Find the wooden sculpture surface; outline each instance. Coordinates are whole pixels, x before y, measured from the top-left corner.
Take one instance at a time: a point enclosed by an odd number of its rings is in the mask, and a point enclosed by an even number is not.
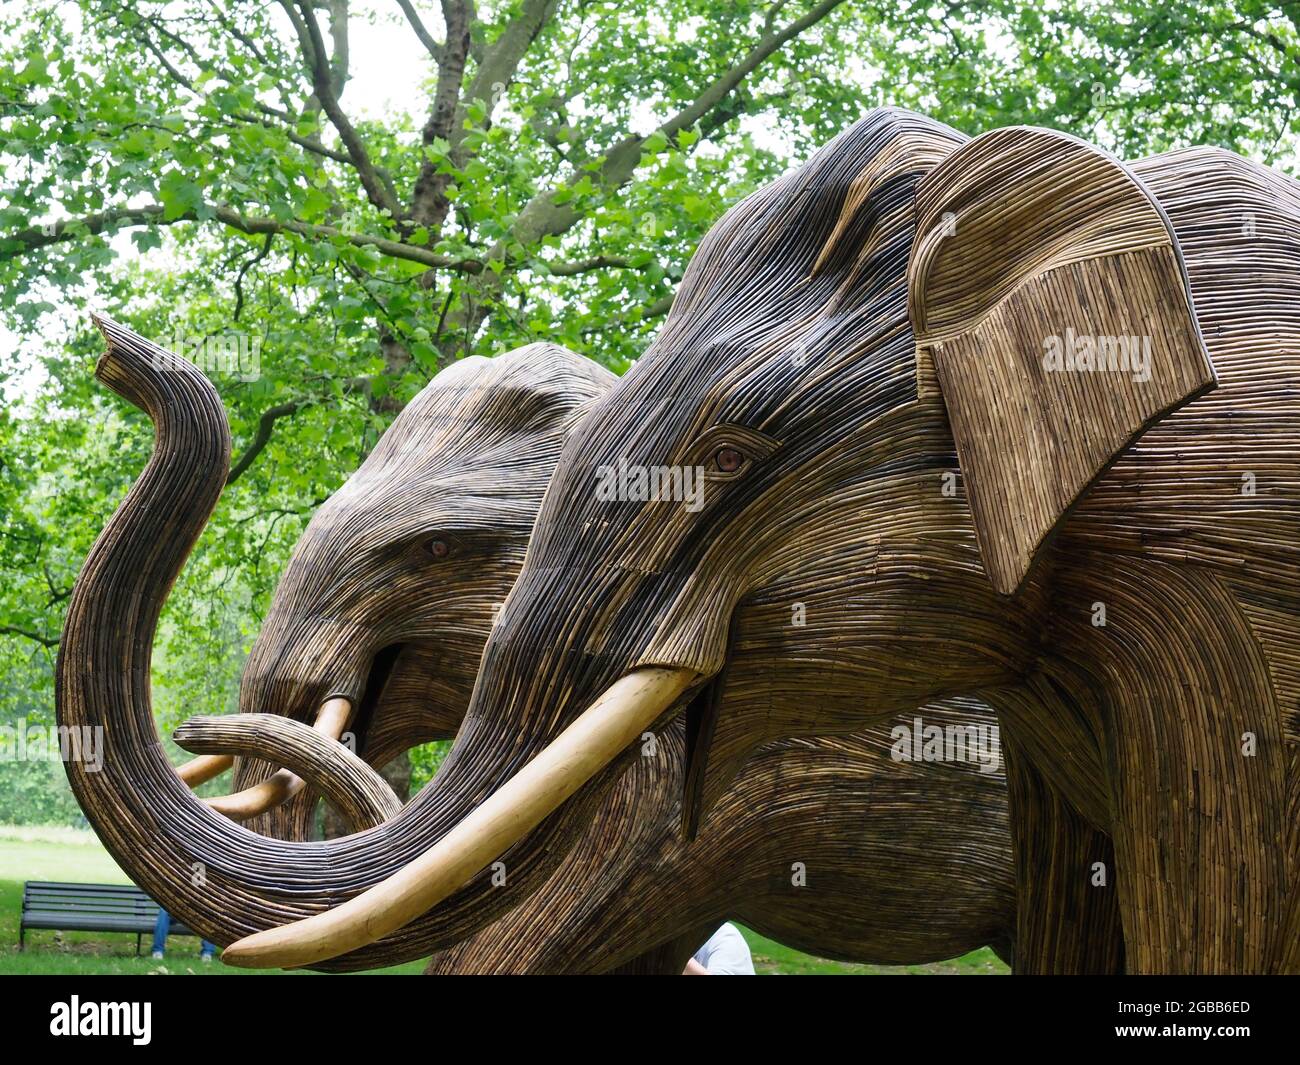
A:
[[[974,758],[977,741],[996,737],[996,720],[987,706],[970,700],[922,709],[918,720],[962,738],[961,761],[901,763],[890,759],[890,727],[850,736],[775,742],[751,759],[716,810],[703,839],[680,839],[685,737],[681,720],[637,759],[599,809],[576,853],[531,901],[440,959],[439,972],[583,972],[652,965],[680,972],[686,958],[675,958],[703,924],[735,915],[785,942],[823,956],[884,964],[911,964],[951,958],[992,942],[1009,961],[1015,922],[1005,778],[996,749],[983,770]],[[464,575],[468,590],[451,583],[431,591],[446,604],[413,601],[365,602],[364,614],[405,635],[393,671],[367,708],[358,749],[377,768],[400,750],[456,733],[494,604],[503,600],[522,563],[522,553],[496,550],[490,566]],[[457,483],[449,479],[436,497],[421,490],[444,442],[439,407],[418,398],[398,428],[409,443],[380,451],[311,523],[288,566],[285,581],[254,649],[253,663],[302,660],[283,646],[285,633],[297,631],[357,577],[355,543],[334,534],[341,526],[367,530],[367,552],[382,555],[394,537],[374,513],[400,509],[404,522],[429,530],[447,527]],[[278,838],[306,840],[316,793],[308,790],[250,825]],[[236,786],[254,786],[281,763],[264,758],[242,764]],[[516,482],[512,500],[520,507],[540,505],[544,481]],[[477,531],[497,544],[522,522]],[[791,864],[799,863],[812,882],[796,885]],[[898,721],[912,730],[915,714]]]
[[[973,694],[997,708],[1007,750],[1023,968],[1053,970],[1062,956],[1088,968],[1113,950],[1104,931],[1120,918],[1131,972],[1293,972],[1300,968],[1300,559],[1296,515],[1300,510],[1300,195],[1294,182],[1231,154],[1202,148],[1126,165],[1065,135],[1034,129],[998,130],[973,140],[908,111],[873,111],[806,163],[729,211],[702,242],[655,344],[571,433],[547,490],[519,579],[490,635],[464,723],[436,785],[378,830],[393,841],[375,862],[394,876],[322,914],[319,898],[261,910],[254,924],[314,915],[234,944],[226,956],[245,965],[292,964],[456,941],[534,892],[555,869],[634,756],[632,738],[686,715],[685,820],[694,834],[757,748],[777,738],[856,731],[933,700]],[[702,501],[601,497],[595,486],[606,469],[699,469]],[[107,584],[92,555],[69,631]],[[485,870],[499,858],[514,872],[499,890]]]
[[[282,839],[306,841],[313,806],[322,791],[356,830],[380,826],[397,812],[397,799],[373,769],[413,745],[454,735],[469,699],[475,667],[493,617],[522,563],[527,534],[560,443],[583,405],[608,388],[614,377],[561,348],[535,346],[441,376],[413,401],[354,477],[313,517],[290,562],[245,670],[245,715],[192,719],[176,731],[177,742],[193,752],[246,754],[236,786],[254,788],[283,766],[316,784],[248,823]],[[983,771],[970,759],[954,766],[890,761],[888,734],[771,744],[714,823],[748,875],[721,881],[713,840],[679,844],[671,868],[682,875],[668,896],[619,928],[619,957],[610,956],[612,926],[602,954],[543,919],[514,926],[510,937],[515,958],[545,958],[549,971],[583,971],[603,957],[605,970],[690,935],[700,919],[774,892],[757,923],[823,954],[854,960],[908,963],[950,957],[991,942],[1008,958],[1015,923],[1005,776],[992,760]],[[587,835],[588,865],[543,892],[550,905],[588,911],[614,892],[631,901],[627,872],[654,858],[643,846],[670,848],[679,835],[684,735],[679,721],[615,788]],[[351,737],[364,761],[296,718],[255,712],[263,704],[297,709],[305,718],[316,704],[341,694],[361,704]],[[188,894],[168,906],[234,939],[242,919],[239,899],[219,893],[217,907],[197,909]],[[987,705],[925,708],[925,722],[988,735],[997,727]],[[530,394],[560,366],[581,375],[567,400],[544,404]],[[141,342],[105,324],[116,358],[129,360]],[[509,448],[527,448],[529,459],[506,476],[492,475]],[[384,560],[413,554],[418,561],[387,580],[375,580]],[[797,860],[812,870],[812,890],[792,885],[789,865]],[[455,542],[454,556],[436,558],[427,550],[431,541]],[[630,816],[642,826],[635,848],[625,844]],[[367,679],[357,688],[339,682],[351,670]]]
[[[681,973],[687,960],[727,918],[786,944],[824,958],[889,965],[945,960],[990,943],[1009,962],[1014,928],[1014,891],[1003,771],[971,760],[901,763],[892,757],[897,727],[911,729],[917,719],[947,731],[996,727],[990,710],[974,701],[953,701],[857,735],[774,741],[749,760],[694,841],[679,836],[686,747],[684,722],[679,718],[664,730],[651,754],[643,751],[600,808],[580,842],[547,882],[522,905],[461,944],[433,956],[430,974]]]

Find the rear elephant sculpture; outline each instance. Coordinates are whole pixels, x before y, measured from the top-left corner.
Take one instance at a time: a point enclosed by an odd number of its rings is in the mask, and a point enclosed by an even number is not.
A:
[[[360,468],[316,511],[296,546],[244,667],[239,698],[242,711],[274,711],[306,722],[339,700],[348,708],[328,729],[336,739],[346,727],[358,755],[377,769],[411,746],[453,735],[465,711],[491,624],[519,571],[542,494],[569,426],[617,379],[611,372],[571,352],[551,345],[531,345],[493,360],[471,357],[442,372],[405,409]],[[316,794],[302,789],[303,779],[264,760],[243,759],[235,772],[236,794],[212,801],[214,808],[268,835],[306,841]],[[192,722],[178,732],[177,742],[195,749]]]
[[[546,883],[518,907],[469,939],[433,957],[427,972],[435,974],[681,973],[687,960],[725,919],[734,919],[791,947],[833,959],[881,964],[916,964],[956,957],[989,943],[1008,962],[1016,920],[1005,783],[995,747],[975,745],[997,729],[991,709],[971,699],[927,708],[902,720],[861,734],[774,741],[748,760],[693,842],[679,836],[686,748],[685,720],[675,718],[652,742],[646,741],[571,853]],[[916,722],[963,742],[960,760],[900,762]]]
[[[356,894],[431,840],[411,810],[391,818],[391,793],[343,745],[312,738],[305,722],[334,737],[349,729],[362,756],[379,766],[404,747],[454,733],[463,715],[491,620],[520,568],[538,503],[570,426],[615,377],[596,364],[554,345],[533,345],[490,360],[471,357],[442,372],[401,414],[357,473],[315,515],[297,548],[246,667],[241,688],[241,714],[183,724],[177,740],[206,753],[185,771],[191,783],[225,767],[222,749],[270,757],[276,751],[310,757],[263,780],[274,766],[249,771],[247,792],[205,803],[194,797],[164,756],[150,712],[149,655],[158,613],[176,575],[221,492],[229,456],[228,428],[220,398],[198,369],[106,319],[96,319],[110,346],[96,370],[100,380],[151,415],[157,436],[154,456],[89,555],[71,602],[58,664],[58,713],[62,724],[102,728],[106,747],[102,773],[68,762],[73,791],[110,851],[147,891],[215,943],[324,908],[334,893]],[[372,830],[324,844],[278,842],[235,824],[293,800],[268,828],[303,839],[310,807],[300,774],[339,786],[330,797],[351,803],[352,821]],[[432,947],[408,944],[343,967],[367,966],[427,954]]]
[[[360,469],[313,517],[294,551],[244,671],[240,715],[192,719],[177,730],[177,741],[204,755],[180,773],[193,780],[225,767],[217,752],[232,751],[274,760],[250,762],[242,793],[206,801],[207,811],[177,797],[169,775],[157,778],[151,726],[125,692],[102,713],[115,749],[103,779],[70,771],[84,807],[121,863],[173,910],[220,942],[240,934],[249,906],[239,890],[292,907],[318,891],[302,874],[319,876],[320,851],[364,884],[367,852],[362,838],[298,850],[211,820],[211,808],[290,840],[306,841],[316,793],[301,786],[307,777],[348,814],[354,828],[388,827],[397,803],[389,790],[335,739],[347,727],[360,755],[377,767],[405,748],[457,731],[493,617],[522,564],[525,544],[561,441],[587,405],[613,382],[613,375],[562,349],[537,345],[490,360],[467,360],[440,375],[407,407]],[[743,844],[747,877],[723,895],[705,889],[712,864],[690,859],[713,845],[678,845],[683,733],[678,722],[667,736],[652,771],[640,765],[602,806],[598,826],[620,825],[634,806],[643,841],[679,851],[675,868],[695,867],[692,914],[751,899],[762,883],[788,882],[790,859],[810,865],[813,885],[754,910],[756,925],[828,954],[862,960],[923,962],[1010,938],[1012,897],[1005,777],[962,762],[950,766],[891,762],[876,736],[784,744],[763,753],[716,822],[731,847]],[[61,713],[68,722],[101,706],[86,694],[98,668],[72,678],[69,664],[94,653],[81,642],[93,630],[123,638],[127,623],[96,624],[126,593],[96,599],[95,581],[145,579],[157,572],[151,565],[118,572],[112,555],[132,546],[120,527],[127,521],[186,519],[197,529],[196,501],[159,494],[174,489],[169,468],[225,456],[221,403],[195,372],[111,323],[100,322],[110,343],[99,376],[149,409],[159,424],[159,453],[93,554],[68,627],[69,649],[60,672],[79,700],[60,694]],[[645,850],[603,842],[592,866],[589,907],[606,897],[596,888],[646,860]],[[564,961],[563,943],[538,924],[513,941],[517,952],[549,950],[552,966],[568,970],[587,960],[586,948]],[[681,911],[669,908],[654,923],[623,928],[625,951],[640,953],[677,927]],[[927,708],[925,720],[964,730],[992,726],[988,707]],[[163,840],[135,821],[136,781],[161,794]],[[207,884],[197,894],[167,876],[173,848],[183,847],[189,872],[202,867]],[[833,823],[874,803],[879,815],[870,831],[835,832]],[[142,543],[179,545],[180,531],[143,539]]]
[[[1128,969],[1138,972],[1267,972],[1300,968],[1299,832],[1300,558],[1300,381],[1300,197],[1292,181],[1224,152],[1197,148],[1126,165],[1065,134],[1019,127],[970,139],[917,115],[876,110],[797,169],[730,210],[700,245],[656,342],[570,437],[541,509],[526,563],[488,643],[468,715],[443,769],[434,845],[378,887],[302,924],[254,935],[226,952],[249,966],[312,962],[415,927],[454,923],[487,901],[489,862],[506,861],[516,902],[553,866],[627,763],[635,736],[685,709],[687,725],[686,821],[693,830],[756,747],[776,737],[850,731],[933,699],[976,693],[997,708],[1010,761],[1018,882],[1022,969],[1052,970],[1073,936],[1088,946],[1119,911]],[[698,472],[705,491],[665,500]],[[512,751],[490,770],[469,751]]]

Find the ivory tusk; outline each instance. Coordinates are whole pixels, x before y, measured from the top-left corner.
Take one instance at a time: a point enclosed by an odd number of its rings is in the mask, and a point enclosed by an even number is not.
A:
[[[293,923],[255,933],[228,946],[221,956],[229,964],[253,968],[303,966],[338,956],[383,938],[445,899],[532,830],[654,723],[696,679],[694,671],[645,667],[621,677],[547,747],[428,850],[389,878],[333,909]]]
[[[192,759],[176,769],[177,774],[190,788],[195,788],[219,775],[233,765],[234,755],[203,755]]]
[[[211,808],[235,821],[246,821],[281,805],[303,789],[305,784],[301,777],[287,769],[280,769],[267,780],[236,793],[204,800]],[[340,739],[351,717],[353,707],[349,699],[335,696],[322,704],[312,726],[314,730],[333,740]]]

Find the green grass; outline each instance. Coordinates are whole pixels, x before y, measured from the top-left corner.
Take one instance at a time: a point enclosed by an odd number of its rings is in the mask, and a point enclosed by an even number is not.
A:
[[[170,938],[168,956],[160,961],[135,956],[134,935],[85,932],[28,931],[24,953],[17,950],[23,881],[54,880],[92,883],[121,883],[130,882],[92,833],[70,829],[0,827],[0,974],[245,975],[286,974],[284,970],[247,970],[224,966],[218,958],[206,965],[198,960],[198,940],[189,936]],[[796,951],[742,928],[751,949],[758,974],[833,974],[837,975],[907,973],[970,974],[1006,973],[1008,968],[987,948],[948,962],[904,967],[875,966],[828,961]],[[381,974],[419,974],[424,968],[423,960],[374,971]],[[150,937],[144,936],[143,949],[148,951]],[[287,975],[316,975],[305,971]]]
[[[122,871],[92,833],[73,829],[0,826],[0,974],[46,975],[50,974],[311,975],[315,973],[239,969],[221,964],[219,958],[205,964],[198,959],[199,941],[194,937],[169,937],[167,957],[159,962],[148,957],[151,936],[145,935],[142,946],[145,956],[135,957],[135,935],[93,932],[28,930],[25,951],[18,953],[18,930],[23,884],[27,879],[92,883],[128,883],[131,879]],[[383,974],[418,974],[424,970],[424,960],[372,971]]]
[[[130,878],[118,866],[92,832],[68,828],[0,827],[0,881],[18,881],[21,895],[21,883],[28,880],[40,880],[97,883],[131,883]]]
[[[962,957],[943,962],[904,966],[885,966],[833,961],[812,956],[784,946],[747,928],[740,927],[750,947],[756,971],[759,975],[773,974],[796,975],[894,975],[902,974],[977,975],[1006,974],[1010,969],[988,948],[981,948]]]

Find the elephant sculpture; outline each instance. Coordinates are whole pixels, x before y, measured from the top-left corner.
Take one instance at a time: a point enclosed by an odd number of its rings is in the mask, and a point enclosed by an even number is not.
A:
[[[317,795],[334,802],[354,829],[381,832],[400,804],[373,770],[407,747],[456,733],[494,615],[522,564],[527,538],[561,443],[585,410],[616,379],[589,361],[555,346],[534,345],[491,360],[466,360],[440,375],[407,407],[354,476],[317,511],[297,545],[244,670],[240,715],[192,719],[176,731],[177,742],[202,755],[178,774],[191,783],[214,776],[242,753],[236,793],[198,805],[177,796],[169,774],[154,780],[156,743],[132,746],[148,726],[129,701],[119,701],[103,719],[124,743],[103,780],[69,770],[84,806],[118,860],[174,910],[221,941],[239,936],[243,906],[234,885],[267,893],[274,863],[297,874],[305,855],[323,849],[364,875],[348,841],[284,848],[211,816],[215,812],[288,841],[306,841]],[[513,952],[535,971],[573,971],[603,958],[603,968],[662,969],[700,924],[736,912],[756,926],[821,954],[887,964],[940,960],[991,942],[1009,958],[1014,905],[1005,777],[993,759],[974,766],[975,743],[996,728],[989,707],[970,702],[923,708],[924,721],[962,744],[956,762],[896,760],[886,732],[774,743],[761,750],[720,805],[705,837],[690,844],[679,838],[685,743],[684,721],[673,722],[599,807],[588,864],[548,883],[536,906],[513,915]],[[99,322],[111,346],[98,371],[114,388],[145,405],[159,425],[159,452],[86,566],[114,568],[103,556],[129,543],[116,530],[134,515],[167,516],[168,466],[185,469],[196,448],[186,429],[210,433],[225,423],[215,393],[189,368],[111,322]],[[186,848],[187,869],[202,865],[208,884],[197,895],[166,876],[171,858],[131,817],[130,775],[178,804],[160,823],[178,826],[170,845]],[[667,875],[680,877],[675,902],[625,914],[621,926],[585,924],[607,943],[577,942],[574,914],[554,932],[544,904],[594,913],[617,891],[625,902],[661,888]],[[88,597],[79,596],[69,635],[85,631]],[[333,742],[347,728],[358,755]],[[242,880],[225,872],[242,849]],[[170,529],[146,542],[177,544]]]
[[[446,972],[583,972],[621,968],[674,973],[722,920],[732,916],[790,945],[824,956],[883,964],[913,964],[952,958],[989,943],[1009,962],[1015,911],[1005,775],[987,741],[997,728],[989,707],[969,700],[929,707],[867,734],[773,742],[747,762],[699,840],[680,839],[685,733],[679,720],[647,746],[599,809],[575,855],[530,901],[437,961]],[[568,351],[533,347],[514,351],[491,363],[459,364],[455,379],[474,383],[479,398],[455,420],[464,460],[430,492],[430,479],[448,445],[444,398],[450,378],[431,384],[403,414],[379,449],[313,517],[293,554],[245,670],[244,705],[308,710],[328,699],[319,677],[337,674],[338,649],[314,650],[320,629],[303,620],[328,615],[368,636],[356,645],[373,663],[352,732],[359,756],[377,768],[410,746],[454,735],[467,704],[491,617],[513,583],[547,478],[542,452],[513,483],[494,478],[490,487],[511,506],[497,515],[482,510],[473,518],[474,536],[496,544],[491,553],[409,590],[382,586],[392,596],[376,596],[371,576],[412,529],[464,532],[471,520],[457,502],[461,492],[480,506],[484,475],[477,461],[491,461],[500,435],[474,436],[470,418],[496,419],[501,386],[562,359],[589,371],[589,384],[547,416],[557,441],[571,429],[577,413],[616,379]],[[285,797],[264,787],[275,767],[263,760],[245,760],[235,778],[242,794],[209,802],[219,810],[277,838],[307,840],[316,793],[304,788],[267,811],[266,804]],[[910,735],[916,720],[962,743],[953,761],[896,761],[893,726]],[[194,721],[180,731],[183,741],[209,730],[208,744],[228,741],[229,720]],[[403,525],[389,530],[384,516],[396,513]],[[387,657],[392,671],[373,679]],[[364,529],[364,541],[339,532]]]
[[[431,958],[429,974],[531,974],[590,973],[681,974],[687,960],[725,919],[734,919],[790,947],[833,959],[881,964],[914,964],[956,957],[987,944],[1010,962],[1015,900],[1004,778],[995,761],[898,762],[898,744],[919,722],[953,736],[996,727],[991,709],[973,700],[954,700],[858,734],[773,741],[750,757],[693,842],[679,835],[687,738],[683,718],[671,720],[618,781],[571,853],[541,888],[491,926]]]
[[[931,700],[974,694],[996,707],[1008,756],[1017,876],[1017,957],[1027,971],[1056,971],[1063,955],[1114,951],[1110,930],[1121,926],[1126,969],[1139,973],[1267,972],[1300,970],[1299,551],[1300,196],[1294,182],[1233,154],[1201,147],[1126,164],[1079,140],[1047,129],[1006,128],[971,139],[919,115],[887,108],[871,112],[799,167],[731,209],[701,242],[653,345],[569,436],[541,508],[523,569],[488,640],[467,715],[435,785],[385,825],[394,876],[326,911],[232,944],[225,958],[249,966],[309,964],[411,942],[446,944],[539,888],[635,755],[635,738],[685,714],[685,827],[694,834],[755,749],[775,738],[854,731]],[[493,862],[510,870],[506,887],[492,886]]]

